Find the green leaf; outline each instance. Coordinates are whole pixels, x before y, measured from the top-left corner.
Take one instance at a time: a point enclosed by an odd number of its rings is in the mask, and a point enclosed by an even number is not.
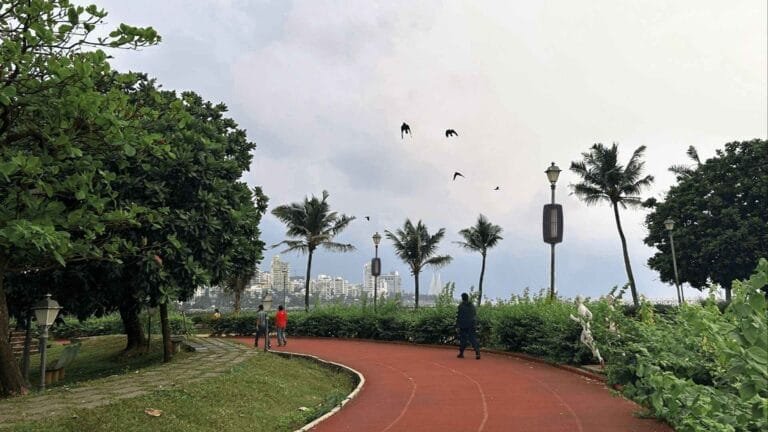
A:
[[[78,24],[79,20],[79,16],[77,11],[75,7],[70,7],[67,12],[69,22],[73,25],[73,26]]]
[[[126,155],[130,157],[131,157],[135,156],[136,152],[135,148],[129,144],[124,144],[123,149]]]

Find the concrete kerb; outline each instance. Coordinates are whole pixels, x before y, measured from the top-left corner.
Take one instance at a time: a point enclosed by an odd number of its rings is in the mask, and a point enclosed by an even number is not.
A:
[[[313,355],[282,351],[270,351],[271,353],[290,358],[295,356],[308,359],[334,369],[350,372],[357,377],[357,384],[354,390],[342,401],[327,413],[293,432],[307,432],[319,424],[337,413],[349,402],[356,397],[365,385],[365,377],[358,371],[348,366],[338,363],[325,360]]]

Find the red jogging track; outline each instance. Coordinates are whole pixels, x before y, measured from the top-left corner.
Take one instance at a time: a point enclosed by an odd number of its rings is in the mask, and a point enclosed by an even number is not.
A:
[[[457,350],[449,347],[440,348],[339,339],[290,338],[286,347],[278,347],[273,339],[273,350],[310,354],[320,358],[348,366],[362,373],[366,381],[362,391],[336,414],[311,430],[319,432],[358,431],[362,432],[495,431],[577,431],[581,432],[672,431],[671,427],[652,419],[639,419],[634,414],[641,408],[629,400],[612,395],[603,383],[550,365],[497,354],[483,353],[481,360],[476,360],[472,351],[468,349],[466,358],[456,358]],[[237,338],[252,345],[253,339]]]

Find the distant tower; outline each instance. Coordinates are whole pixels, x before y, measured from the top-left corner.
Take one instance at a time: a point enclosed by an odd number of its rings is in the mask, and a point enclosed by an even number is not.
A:
[[[442,292],[443,286],[441,280],[441,276],[439,272],[433,272],[429,290],[429,295],[438,295]]]

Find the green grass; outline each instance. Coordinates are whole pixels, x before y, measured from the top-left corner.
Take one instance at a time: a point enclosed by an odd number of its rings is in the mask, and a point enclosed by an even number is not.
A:
[[[83,339],[81,348],[77,356],[65,370],[65,378],[46,387],[52,388],[64,386],[70,387],[81,381],[91,380],[117,374],[121,374],[161,363],[162,357],[161,337],[152,336],[150,351],[138,355],[126,356],[122,354],[126,339],[125,335],[113,335]],[[40,355],[31,356],[30,380],[34,389],[40,381]],[[57,343],[51,343],[46,352],[47,362],[50,366],[57,361],[64,346]],[[175,355],[180,356],[189,355],[183,352]]]
[[[60,417],[38,422],[18,424],[11,430],[18,431],[158,431],[245,431],[292,431],[329,410],[344,398],[355,387],[352,378],[346,373],[334,371],[310,361],[298,358],[286,359],[274,354],[259,354],[235,367],[227,374],[198,383],[167,390],[159,390],[144,396],[97,408],[77,410],[65,418]],[[164,411],[160,417],[151,417],[143,412],[147,407]],[[307,406],[307,412],[298,409]]]

